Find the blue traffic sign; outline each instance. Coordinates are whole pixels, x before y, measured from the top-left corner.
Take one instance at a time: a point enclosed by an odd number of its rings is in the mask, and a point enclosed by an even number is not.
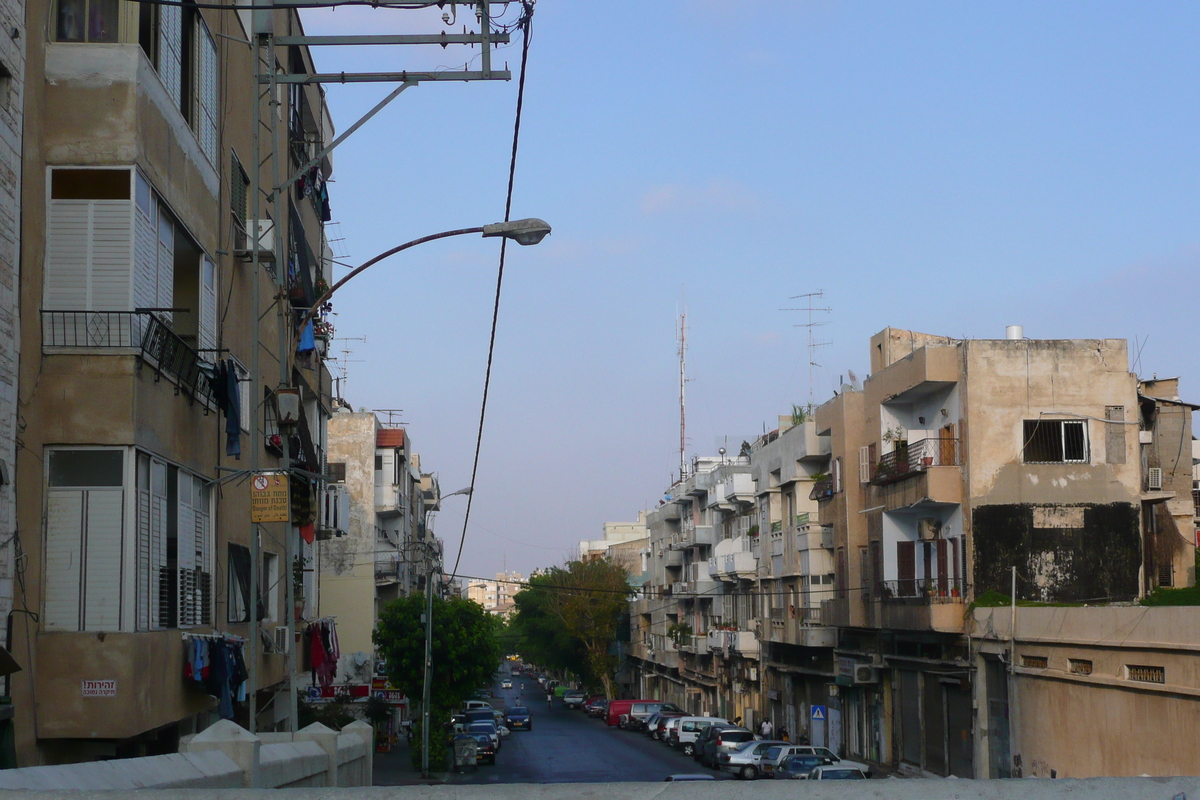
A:
[[[811,708],[811,719],[815,720],[824,721],[826,718],[826,707],[821,705],[813,705]]]

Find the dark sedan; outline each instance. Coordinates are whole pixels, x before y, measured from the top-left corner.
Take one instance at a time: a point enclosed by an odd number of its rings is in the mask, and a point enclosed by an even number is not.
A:
[[[514,707],[507,710],[505,715],[506,725],[510,730],[524,729],[525,730],[531,730],[532,726],[531,715],[529,709],[525,707]]]
[[[585,711],[589,717],[603,718],[607,713],[608,700],[604,698],[589,701],[585,706]]]

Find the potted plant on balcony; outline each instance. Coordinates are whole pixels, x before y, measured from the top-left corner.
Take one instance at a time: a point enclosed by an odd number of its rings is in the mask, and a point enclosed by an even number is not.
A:
[[[750,537],[757,537],[759,534],[759,530],[760,530],[758,525],[751,525],[748,529],[746,535]]]
[[[893,445],[893,457],[891,461],[891,469],[894,474],[902,474],[908,471],[909,466],[908,457],[908,447],[907,432],[902,426],[898,425],[893,428],[886,429],[882,436],[882,440]]]
[[[689,624],[685,623],[676,623],[669,626],[667,633],[669,638],[674,642],[677,647],[690,643],[691,638],[693,634],[693,630]]]

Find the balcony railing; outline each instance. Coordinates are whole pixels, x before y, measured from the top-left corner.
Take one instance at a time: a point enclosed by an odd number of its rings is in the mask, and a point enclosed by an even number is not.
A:
[[[874,471],[872,482],[877,485],[883,485],[898,481],[922,472],[933,466],[957,466],[961,465],[960,454],[960,440],[949,438],[931,438],[916,441],[896,448],[893,452],[885,454],[881,457]]]
[[[161,374],[165,373],[174,378],[178,386],[190,396],[213,402],[212,390],[206,370],[207,362],[157,315],[147,311],[70,311],[42,310],[43,347],[101,349],[112,348],[137,348],[144,361]]]
[[[912,578],[881,582],[881,595],[884,600],[914,600],[932,603],[948,603],[963,602],[969,586],[963,578]]]
[[[815,482],[808,498],[814,500],[824,500],[832,497],[834,493],[833,489],[834,487],[832,477],[827,479]]]

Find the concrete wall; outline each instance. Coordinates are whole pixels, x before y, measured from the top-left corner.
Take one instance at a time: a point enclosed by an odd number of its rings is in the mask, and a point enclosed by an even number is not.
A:
[[[1153,775],[1200,773],[1200,753],[1187,733],[1200,725],[1200,619],[1194,607],[1017,607],[1016,613],[1015,667],[1009,687],[1012,765],[1027,777],[1069,777]],[[1010,608],[975,609],[973,623],[981,658],[1006,654],[1012,629]],[[1162,684],[1131,680],[1129,665],[1163,668]],[[980,702],[980,731],[989,730],[988,703]],[[980,754],[987,755],[986,741]]]

